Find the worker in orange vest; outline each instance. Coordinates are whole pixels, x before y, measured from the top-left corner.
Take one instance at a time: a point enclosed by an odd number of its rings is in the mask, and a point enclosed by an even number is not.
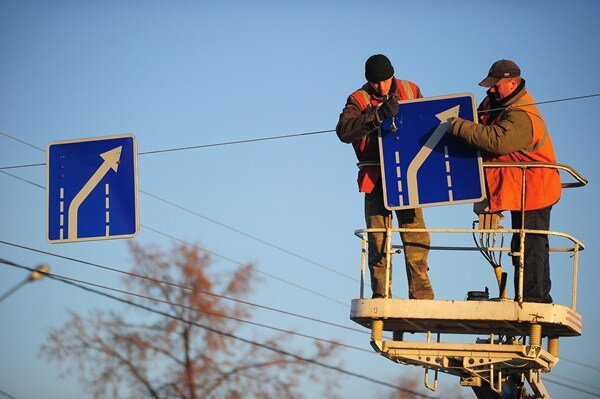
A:
[[[472,146],[484,151],[484,159],[489,162],[535,162],[556,163],[554,149],[543,118],[530,94],[525,90],[525,81],[521,76],[520,68],[512,61],[503,59],[494,63],[490,69],[487,77],[479,84],[484,87],[488,87],[487,96],[479,106],[479,124],[455,117],[449,127],[450,132]],[[560,177],[557,169],[545,168],[528,168],[525,177],[524,229],[549,230],[551,207],[559,200],[561,193]],[[525,240],[524,263],[523,301],[531,302],[551,303],[550,289],[551,285],[549,263],[549,245],[548,236],[544,234],[527,234]],[[522,170],[518,168],[508,168],[486,168],[485,173],[490,212],[510,211],[513,229],[521,229],[522,189]],[[512,253],[519,253],[520,241],[519,234],[514,234],[511,243]],[[519,256],[513,256],[513,266],[519,267]],[[518,292],[518,273],[515,272],[515,292]]]
[[[377,54],[370,57],[365,64],[365,75],[367,82],[349,96],[336,128],[337,135],[342,142],[352,144],[359,162],[358,184],[360,192],[365,192],[365,217],[367,228],[391,228],[392,213],[384,207],[380,167],[379,147],[377,133],[381,122],[385,119],[394,117],[398,111],[398,101],[423,97],[417,85],[411,82],[394,78],[394,69],[390,61],[385,55]],[[416,233],[401,233],[409,288],[409,299],[433,299],[434,295],[427,273],[428,269],[427,260],[430,243],[429,233]],[[368,258],[373,298],[391,297],[391,287],[386,293],[385,282],[386,257],[385,252],[385,233],[368,233]],[[426,228],[421,208],[395,211],[400,228]]]

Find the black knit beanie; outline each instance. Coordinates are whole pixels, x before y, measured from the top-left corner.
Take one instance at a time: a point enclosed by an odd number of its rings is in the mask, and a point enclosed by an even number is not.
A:
[[[389,59],[384,55],[380,54],[376,54],[368,58],[365,64],[365,76],[368,82],[378,82],[386,80],[392,77],[394,73],[394,69]]]

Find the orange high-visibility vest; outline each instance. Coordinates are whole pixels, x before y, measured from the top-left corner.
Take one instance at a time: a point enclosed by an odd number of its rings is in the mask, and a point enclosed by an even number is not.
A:
[[[531,121],[533,129],[533,139],[530,145],[526,149],[502,155],[493,156],[486,160],[492,162],[536,162],[557,163],[551,139],[548,133],[545,122],[538,109],[529,93],[526,94],[492,120],[487,113],[481,116],[481,122],[488,126],[496,124],[502,114],[514,107],[525,111]],[[522,182],[522,169],[504,167],[502,168],[486,168],[485,172],[491,211],[514,210],[521,210]],[[561,182],[558,170],[549,168],[527,168],[525,176],[525,210],[532,210],[541,209],[554,204],[561,198]],[[489,99],[487,97],[482,104],[482,109],[490,109]]]
[[[370,134],[362,139],[352,143],[358,160],[361,162],[380,162],[379,149],[378,143],[375,136]],[[361,166],[358,175],[358,184],[360,192],[371,193],[381,176],[381,171],[379,166]],[[420,97],[420,91],[418,87],[415,83],[408,81],[396,79],[397,94],[399,95],[399,100],[408,100]],[[376,107],[381,101],[374,98],[365,90],[360,89],[351,94],[360,106],[364,114],[370,107]]]

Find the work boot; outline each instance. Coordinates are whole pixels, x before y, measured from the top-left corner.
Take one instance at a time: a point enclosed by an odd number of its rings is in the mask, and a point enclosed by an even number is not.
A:
[[[413,291],[409,293],[409,298],[411,299],[424,300],[430,300],[434,299],[434,295],[433,291],[430,286],[429,288],[431,289],[427,290],[423,290]]]
[[[434,293],[427,273],[428,267],[426,261],[422,260],[412,260],[411,262],[406,264],[406,269],[408,278],[409,292],[409,299],[434,299]]]

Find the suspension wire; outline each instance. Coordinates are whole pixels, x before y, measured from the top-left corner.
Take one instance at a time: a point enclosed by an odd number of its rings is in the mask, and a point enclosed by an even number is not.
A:
[[[232,141],[200,145],[181,147],[176,147],[167,149],[138,152],[138,155],[145,155],[162,153],[206,148],[230,145],[264,141],[315,135],[335,132],[335,128],[329,130],[325,130],[308,132],[292,134],[273,136],[251,139]],[[594,94],[556,99],[527,104],[525,105],[539,105],[584,99],[596,97],[600,96],[600,92]],[[23,165],[16,166],[0,167],[0,169],[7,169],[24,167],[39,166],[45,165],[45,163],[41,163],[37,164]],[[496,111],[506,109],[504,107],[482,111],[478,111],[478,113]],[[2,132],[1,131],[0,134],[10,138],[21,142],[22,141]],[[39,147],[26,143],[26,144],[41,150]]]
[[[598,371],[600,371],[600,368],[586,364],[581,362],[566,358],[561,356],[561,360],[569,362],[581,366]]]
[[[577,387],[559,382],[548,378],[544,378],[544,381],[554,384],[558,385],[584,393],[588,394],[592,396],[600,398],[600,394],[594,393]]]
[[[10,166],[6,166],[0,167],[0,171],[4,170],[21,168],[25,168],[39,166],[46,166],[46,163],[37,163],[33,164],[18,165]]]
[[[591,384],[567,377],[562,376],[554,373],[552,373],[552,376],[561,379],[575,383],[579,385],[587,386],[588,387],[593,389],[600,390],[600,386],[592,385]]]
[[[46,151],[44,149],[40,147],[25,141],[17,137],[10,135],[5,132],[0,131],[0,135],[2,135],[16,141],[21,143],[38,150],[44,152]]]
[[[237,144],[256,142],[280,139],[313,135],[335,132],[335,128],[331,130],[326,130],[284,135],[266,137],[260,138],[241,140],[217,143],[184,147],[179,147],[168,149],[148,151],[142,152],[138,152],[138,155],[144,155],[162,153],[187,150],[198,149],[221,146]]]
[[[150,197],[201,218],[205,220],[237,233],[251,239],[261,243],[297,258],[329,271],[352,281],[359,282],[359,280],[341,272],[291,251],[276,245],[272,243],[223,223],[177,204],[168,200],[164,199],[140,189],[140,192]]]
[[[28,180],[15,175],[11,173],[7,172],[3,170],[0,170],[0,173],[2,173],[9,176],[27,183],[42,189],[45,189],[45,187],[43,186]]]
[[[224,256],[212,251],[204,249],[196,245],[192,244],[173,236],[155,229],[146,225],[140,225],[144,228],[151,231],[163,236],[179,242],[189,247],[197,249],[215,256],[241,266],[247,266],[240,262],[230,258]],[[261,270],[254,266],[252,266],[252,269],[259,273],[267,276],[275,280],[282,282],[300,289],[322,298],[337,303],[346,307],[348,307],[347,303],[343,302],[302,286],[287,280],[280,278],[268,273]]]
[[[4,395],[6,398],[11,399],[17,399],[17,398],[13,396],[2,390],[0,390],[0,395]]]
[[[246,343],[261,348],[286,356],[292,357],[300,361],[306,362],[344,374],[408,393],[424,398],[431,399],[438,399],[433,397],[405,388],[372,378],[365,375],[349,371],[340,367],[334,366],[290,352],[262,343],[241,337],[232,333],[224,332],[200,323],[183,319],[183,318],[175,315],[121,298],[112,295],[83,285],[64,277],[45,272],[39,272],[49,278],[110,299],[135,307],[196,327]],[[8,265],[26,270],[34,271],[35,269],[9,262]]]
[[[22,249],[75,262],[105,270],[118,273],[125,275],[175,287],[194,292],[240,303],[246,305],[290,316],[336,327],[351,331],[367,334],[366,331],[318,319],[313,317],[303,315],[275,308],[246,301],[207,291],[195,289],[191,287],[169,281],[164,280],[149,276],[145,276],[111,267],[75,258],[57,254],[2,240],[0,240],[0,244],[11,246]]]
[[[230,145],[265,141],[306,136],[335,132],[335,128],[331,130],[327,130],[308,132],[293,134],[274,136],[251,139],[233,141],[200,145],[173,148],[167,149],[138,152],[137,156],[144,155],[181,151],[214,147]],[[0,170],[4,169],[25,168],[25,167],[42,166],[46,165],[46,163],[39,163],[35,164],[0,167]],[[15,138],[0,131],[0,134],[28,145],[34,148],[44,151],[43,149]]]
[[[95,287],[127,295],[161,303],[184,309],[193,311],[211,316],[219,317],[264,328],[276,331],[311,339],[364,352],[371,354],[376,354],[375,352],[366,349],[353,346],[337,341],[325,339],[276,327],[228,315],[202,310],[195,307],[181,304],[170,301],[116,288],[66,276],[55,273],[45,272],[41,272],[43,275],[52,275],[58,278],[71,281],[77,283]],[[0,258],[0,263],[20,268],[23,266],[8,260]]]
[[[595,94],[580,96],[565,98],[551,100],[524,104],[521,106],[531,106],[548,104],[567,101],[591,98],[600,96],[600,92]],[[486,110],[478,110],[477,113],[486,113],[503,110],[509,107],[499,107],[494,109]]]
[[[189,243],[178,238],[145,225],[141,225],[143,228],[172,239],[191,247],[233,263],[241,266],[245,266],[245,264],[220,254]],[[254,270],[273,279],[295,287],[320,297],[344,306],[349,307],[346,303],[325,295],[292,282],[263,271],[254,266],[251,266]],[[45,187],[7,172],[0,170],[0,172],[40,188],[45,189]]]

